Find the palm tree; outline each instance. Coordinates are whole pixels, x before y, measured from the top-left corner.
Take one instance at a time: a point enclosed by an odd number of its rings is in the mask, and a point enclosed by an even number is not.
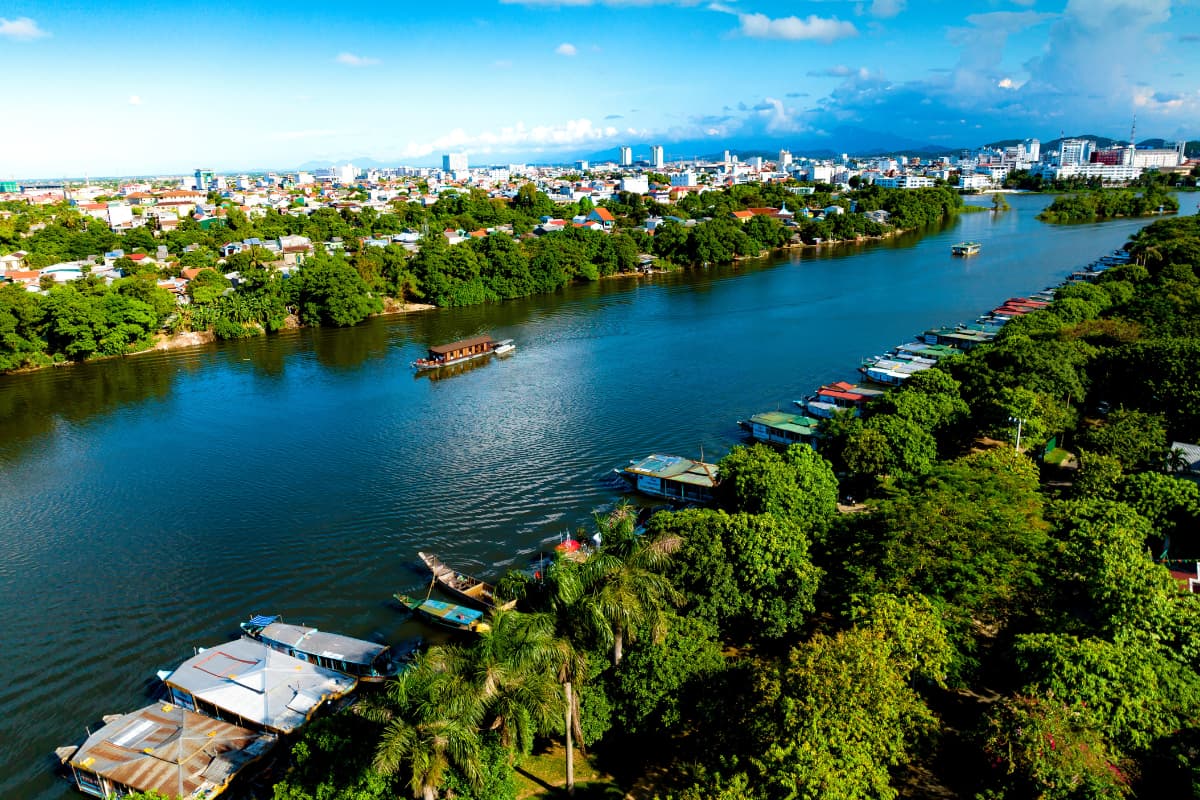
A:
[[[1177,473],[1186,470],[1189,466],[1189,462],[1185,453],[1182,448],[1174,447],[1169,450],[1165,456],[1164,463],[1167,472],[1172,473]]]
[[[460,670],[446,669],[446,665],[458,663],[463,657],[460,647],[434,647],[418,658],[417,663],[388,686],[386,693],[371,697],[362,704],[361,712],[366,718],[387,723],[376,747],[374,763],[377,770],[390,775],[406,767],[410,774],[409,785],[415,797],[434,800],[448,768],[455,767],[475,786],[481,781],[479,725],[483,710],[472,691],[465,691]]]
[[[634,640],[640,629],[647,626],[656,638],[662,635],[665,625],[663,611],[668,604],[677,605],[682,599],[663,572],[681,543],[678,537],[638,533],[635,529],[636,513],[632,505],[621,503],[612,513],[595,518],[600,534],[600,548],[581,565],[579,577],[583,590],[574,611],[603,646],[613,648],[613,665],[619,665],[623,655],[624,642]]]

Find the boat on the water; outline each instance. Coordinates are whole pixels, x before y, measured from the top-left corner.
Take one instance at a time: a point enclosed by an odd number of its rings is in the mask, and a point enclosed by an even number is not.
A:
[[[652,454],[615,471],[635,489],[645,494],[683,503],[707,503],[713,501],[713,493],[719,482],[717,465],[672,455]]]
[[[103,727],[88,736],[82,745],[58,748],[56,752],[77,788],[85,794],[106,798],[141,792],[186,800],[209,800],[223,794],[237,775],[269,752],[279,739],[278,734],[253,730],[171,703],[157,703],[127,714],[105,716]]]
[[[758,413],[747,420],[739,421],[739,425],[749,433],[753,439],[774,444],[787,445],[802,443],[815,447],[818,434],[817,427],[819,420],[805,415],[779,411]]]
[[[487,334],[445,344],[430,347],[426,358],[418,359],[412,363],[413,368],[419,371],[441,368],[471,360],[485,357],[497,352],[498,344]],[[515,347],[509,339],[504,341]]]
[[[419,557],[431,571],[436,582],[446,592],[469,603],[481,606],[486,609],[495,609],[508,610],[516,606],[516,600],[502,601],[496,597],[494,586],[478,578],[453,570],[442,562],[434,555],[418,551]]]
[[[964,256],[974,255],[979,253],[981,249],[981,243],[972,241],[966,241],[954,244],[951,249],[953,255]]]
[[[498,356],[505,355],[514,351],[516,347],[513,339],[506,339],[495,342],[493,352]]]
[[[483,611],[428,598],[414,598],[402,593],[396,593],[393,597],[415,615],[433,624],[455,631],[475,633],[483,633],[490,630],[490,625],[483,620]]]
[[[302,661],[350,675],[366,682],[379,682],[397,675],[410,663],[421,642],[406,642],[397,648],[342,635],[324,632],[312,627],[283,623],[280,616],[255,615],[245,622],[240,623],[240,628],[246,636]]]

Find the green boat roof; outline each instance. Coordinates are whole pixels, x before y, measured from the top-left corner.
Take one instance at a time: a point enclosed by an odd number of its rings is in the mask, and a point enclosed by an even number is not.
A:
[[[814,435],[819,421],[808,416],[777,411],[759,413],[751,417],[751,422],[782,430],[793,432],[807,436]]]

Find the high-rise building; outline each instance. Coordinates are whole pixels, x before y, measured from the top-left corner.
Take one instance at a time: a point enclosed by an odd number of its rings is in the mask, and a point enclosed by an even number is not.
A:
[[[1072,139],[1063,139],[1060,145],[1059,165],[1064,166],[1080,165],[1089,163],[1091,153],[1095,148],[1095,144],[1092,140]]]
[[[632,148],[628,146],[621,146],[619,149],[619,162],[620,166],[625,167],[631,166],[633,162],[632,155]]]
[[[443,171],[448,172],[464,171],[468,169],[468,157],[466,153],[449,153],[443,155],[442,162],[442,167]]]
[[[215,176],[213,170],[197,168],[194,174],[197,191],[207,192],[214,181]]]
[[[793,157],[789,150],[784,149],[779,152],[778,163],[778,168],[781,170],[786,170],[793,162]]]
[[[575,163],[576,170],[582,173],[588,171],[590,167],[590,162],[587,160],[577,160]]]
[[[651,166],[656,169],[662,169],[665,164],[663,146],[656,145],[651,147]]]
[[[1023,143],[1027,160],[1031,162],[1036,162],[1040,160],[1040,141],[1035,138],[1024,140]]]

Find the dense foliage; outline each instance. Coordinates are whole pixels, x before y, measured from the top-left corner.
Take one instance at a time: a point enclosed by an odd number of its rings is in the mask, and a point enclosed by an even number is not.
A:
[[[590,201],[558,205],[526,183],[511,202],[490,198],[481,189],[446,193],[430,207],[397,199],[388,211],[319,208],[307,214],[281,214],[272,208],[255,218],[229,207],[217,224],[205,227],[189,217],[164,235],[141,226],[120,234],[67,205],[35,207],[14,203],[0,204],[13,215],[0,220],[0,253],[23,248],[29,268],[40,268],[67,261],[85,261],[84,271],[100,269],[93,259],[112,250],[157,257],[160,245],[166,248],[166,261],[136,263],[126,255],[112,263],[129,277],[107,289],[94,278],[56,286],[48,295],[26,293],[0,282],[0,372],[54,362],[124,354],[148,347],[156,333],[212,330],[218,338],[233,339],[276,331],[289,324],[351,326],[384,309],[386,298],[451,307],[500,301],[556,291],[572,283],[637,271],[644,253],[663,267],[722,264],[800,242],[852,240],[949,220],[961,207],[961,197],[947,189],[893,190],[870,187],[837,197],[824,190],[807,198],[820,218],[797,217],[794,228],[763,214],[740,223],[732,214],[750,207],[805,209],[805,201],[780,184],[736,186],[683,197],[675,207],[626,193],[605,204],[616,217],[612,232],[573,227],[569,220],[590,210]],[[255,239],[263,241],[291,235],[305,236],[317,245],[316,254],[289,276],[272,267],[276,254],[257,245],[222,259],[220,248],[227,243]],[[188,283],[188,304],[175,308],[173,296],[156,286],[155,280],[179,275],[184,268],[201,270]],[[862,211],[889,210],[893,225],[881,225],[858,213],[820,214],[826,206]],[[425,230],[416,254],[389,239],[394,233]],[[568,221],[567,227],[532,235],[541,220],[555,215]],[[652,235],[639,227],[653,212],[667,219]],[[474,232],[467,241],[452,246],[442,233]]]
[[[1142,191],[1109,189],[1059,196],[1042,212],[1038,215],[1038,219],[1053,223],[1067,223],[1084,222],[1119,217],[1136,217],[1159,213],[1173,213],[1179,210],[1178,199],[1160,188],[1151,185]]]

